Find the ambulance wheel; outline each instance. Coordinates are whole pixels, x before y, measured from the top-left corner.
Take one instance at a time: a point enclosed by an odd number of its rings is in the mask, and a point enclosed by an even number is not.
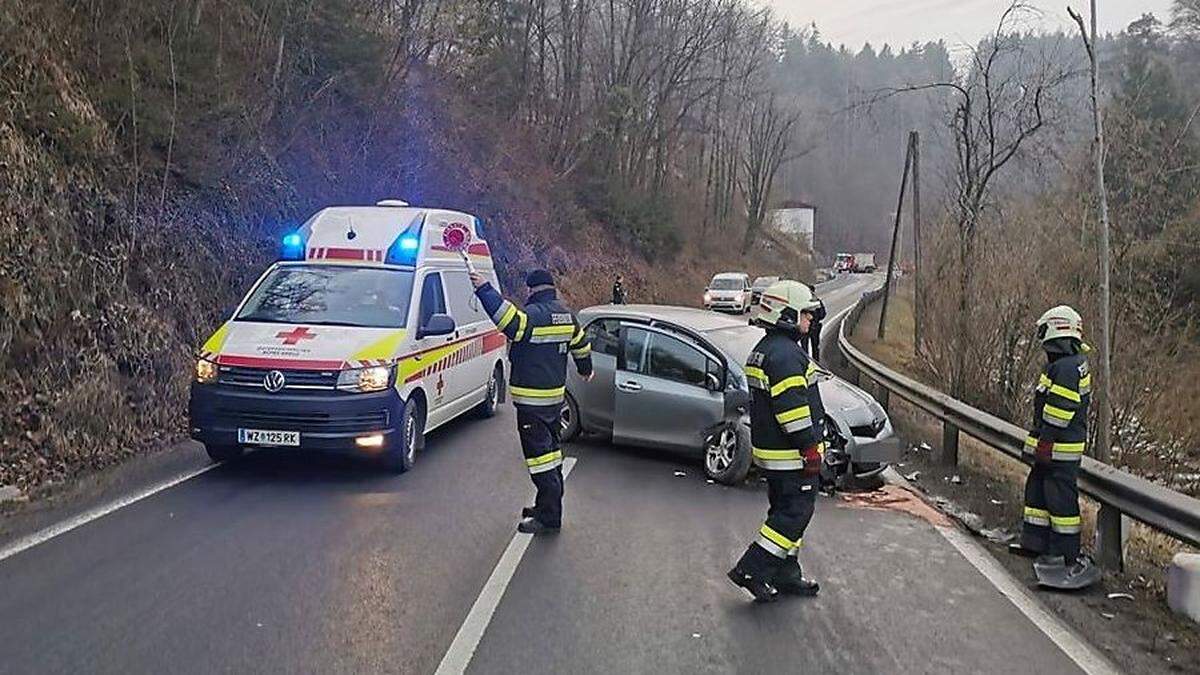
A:
[[[385,469],[390,473],[401,474],[411,469],[414,465],[416,452],[421,442],[424,422],[422,407],[418,400],[411,399],[405,404],[402,415],[402,422],[398,442],[385,453],[382,459]]]
[[[205,449],[208,455],[213,462],[221,462],[230,461],[238,458],[245,452],[243,447],[236,445],[227,446],[225,445],[214,445],[206,444]]]
[[[580,428],[579,409],[577,403],[571,394],[566,393],[560,412],[561,432],[561,440],[563,443],[573,441],[580,433]]]
[[[500,392],[504,384],[503,379],[503,365],[497,365],[493,371],[491,376],[488,382],[484,401],[476,408],[476,413],[479,418],[487,419],[495,416],[499,407]]]
[[[750,468],[752,457],[752,452],[749,429],[746,425],[739,423],[732,423],[716,431],[707,439],[704,449],[704,466],[706,476],[716,482],[728,485],[734,485],[744,480]]]

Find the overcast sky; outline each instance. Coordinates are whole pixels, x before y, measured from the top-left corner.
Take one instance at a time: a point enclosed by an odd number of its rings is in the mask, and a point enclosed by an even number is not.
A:
[[[867,41],[877,49],[887,42],[895,48],[917,41],[932,41],[943,37],[950,47],[974,43],[983,35],[993,29],[1003,11],[1009,4],[1008,0],[763,0],[775,8],[781,17],[797,28],[815,21],[825,40],[837,45],[844,44],[856,51]],[[1098,0],[1099,28],[1102,33],[1119,31],[1146,12],[1152,12],[1164,23],[1169,20],[1171,0]],[[1044,13],[1035,26],[1049,30],[1074,27],[1065,9],[1068,4],[1086,13],[1088,0],[1031,0]]]

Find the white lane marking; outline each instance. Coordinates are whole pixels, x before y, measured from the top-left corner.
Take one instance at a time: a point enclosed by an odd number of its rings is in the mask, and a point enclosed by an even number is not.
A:
[[[1120,672],[1097,650],[1082,639],[1057,617],[1049,612],[994,559],[990,553],[968,535],[953,526],[934,526],[935,530],[947,541],[1033,624],[1082,670],[1090,675],[1116,675]],[[921,499],[920,492],[892,466],[883,473],[887,482],[902,486]]]
[[[953,527],[940,526],[935,528],[974,567],[1032,623],[1086,673],[1090,675],[1116,675],[1119,671],[1098,651],[1079,637],[1057,617],[1051,614],[1034,598],[984,549],[967,535]]]
[[[533,539],[533,535],[517,532],[506,548],[454,638],[434,675],[459,675],[465,672],[526,550]],[[564,482],[577,461],[576,457],[567,457],[564,462],[563,476]]]
[[[216,468],[220,464],[210,464],[194,470],[188,471],[134,493],[86,511],[68,519],[21,538],[5,546],[0,548],[0,561],[4,560],[132,504]]]

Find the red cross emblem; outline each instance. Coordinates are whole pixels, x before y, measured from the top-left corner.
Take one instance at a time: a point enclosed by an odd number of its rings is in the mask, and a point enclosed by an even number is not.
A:
[[[439,375],[439,379],[436,385],[437,391],[437,397],[441,398],[444,386],[444,377],[441,375]]]
[[[302,340],[314,339],[317,335],[309,331],[308,327],[298,327],[289,332],[287,331],[277,333],[276,337],[282,340],[284,345],[296,345]]]

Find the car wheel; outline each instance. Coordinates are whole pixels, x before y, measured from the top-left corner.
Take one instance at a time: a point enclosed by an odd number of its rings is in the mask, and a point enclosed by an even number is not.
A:
[[[223,462],[235,460],[244,454],[244,448],[237,445],[212,445],[206,444],[205,449],[208,455],[213,462]]]
[[[749,430],[744,424],[734,423],[725,426],[716,431],[707,439],[704,449],[704,466],[706,476],[717,482],[728,485],[734,485],[744,480],[749,470],[752,455]]]
[[[416,451],[420,444],[423,432],[424,416],[419,400],[411,399],[404,406],[398,444],[394,443],[386,452],[382,459],[385,469],[390,473],[401,474],[411,469],[415,463]]]
[[[579,409],[575,400],[571,394],[567,392],[560,410],[561,438],[562,442],[569,442],[575,439],[580,434],[581,426],[579,416]]]
[[[487,384],[487,388],[484,401],[476,408],[476,415],[484,420],[495,416],[498,410],[500,393],[503,386],[503,366],[497,365],[493,371]]]

